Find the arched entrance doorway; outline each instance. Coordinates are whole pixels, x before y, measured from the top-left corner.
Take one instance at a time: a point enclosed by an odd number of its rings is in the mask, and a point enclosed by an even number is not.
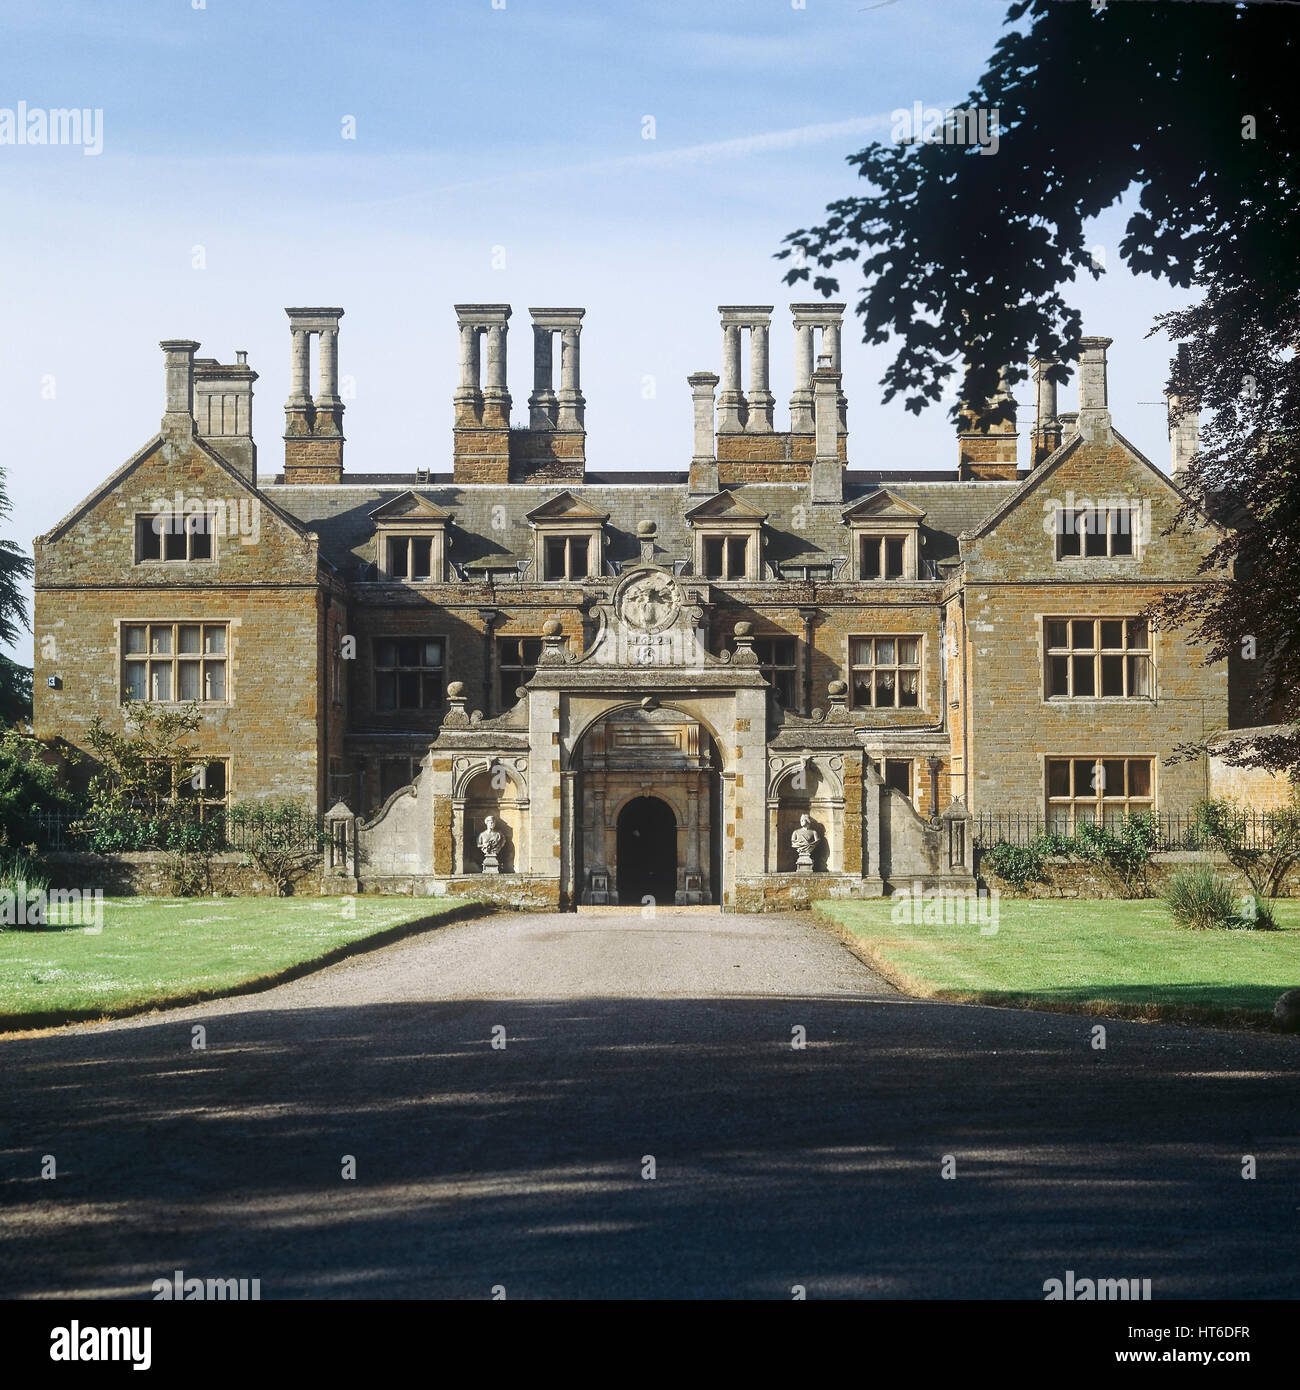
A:
[[[647,895],[664,905],[690,905],[717,901],[721,847],[721,787],[718,752],[708,729],[683,711],[646,701],[612,711],[589,726],[575,754],[576,901],[588,905],[621,904],[638,906]]]
[[[671,904],[676,900],[678,863],[677,820],[667,803],[654,795],[632,798],[620,811],[617,824],[617,882],[619,902],[623,904],[639,904],[649,897],[657,904]]]

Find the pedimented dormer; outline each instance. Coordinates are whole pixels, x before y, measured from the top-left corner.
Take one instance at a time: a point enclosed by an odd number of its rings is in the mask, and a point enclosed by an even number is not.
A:
[[[920,525],[927,513],[885,488],[881,488],[841,512],[842,519],[849,528],[853,539],[854,577],[862,581],[913,580],[919,577]]]
[[[446,532],[452,520],[452,514],[414,491],[408,490],[370,513],[376,536],[376,566],[381,578],[396,582],[443,582],[446,577]]]
[[[693,572],[697,577],[721,580],[759,580],[762,576],[762,531],[767,515],[730,491],[723,490],[684,513],[693,533]]]
[[[534,571],[541,580],[556,582],[579,582],[585,579],[599,577],[603,571],[604,528],[610,513],[598,510],[570,491],[565,490],[525,514],[534,535]]]

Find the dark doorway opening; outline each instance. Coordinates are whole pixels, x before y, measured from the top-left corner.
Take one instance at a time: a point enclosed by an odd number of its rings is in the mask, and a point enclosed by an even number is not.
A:
[[[629,801],[620,812],[617,824],[617,890],[620,905],[638,905],[649,895],[657,904],[673,905],[675,901],[677,869],[676,819],[670,806],[658,797],[642,796]]]

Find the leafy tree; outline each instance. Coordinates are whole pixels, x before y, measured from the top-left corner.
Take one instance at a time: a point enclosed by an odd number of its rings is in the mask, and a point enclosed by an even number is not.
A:
[[[39,844],[43,839],[42,816],[51,813],[69,813],[73,806],[73,797],[58,767],[49,761],[46,746],[30,736],[12,729],[0,732],[0,845],[23,846]]]
[[[33,561],[12,541],[0,539],[0,646],[14,646],[22,630],[31,631],[23,585],[33,576]],[[0,724],[11,726],[31,718],[32,710],[31,670],[0,655]],[[7,471],[0,467],[0,520],[7,520],[13,513],[7,490]]]
[[[951,378],[961,375],[959,417],[983,426],[1008,416],[1010,405],[994,396],[1000,366],[1009,385],[1024,379],[1030,356],[1077,359],[1082,322],[1063,292],[1081,272],[1098,277],[1086,224],[1134,189],[1140,192],[1117,251],[1129,268],[1193,291],[1194,306],[1157,321],[1184,348],[1169,383],[1184,408],[1213,412],[1201,452],[1184,482],[1189,507],[1233,521],[1205,568],[1229,565],[1231,576],[1166,601],[1166,622],[1189,625],[1215,661],[1234,655],[1259,662],[1261,716],[1300,721],[1300,488],[1300,357],[1300,202],[1295,171],[1300,150],[1300,105],[1294,91],[1300,33],[1291,7],[1265,4],[1112,4],[1102,9],[1050,0],[1017,0],[967,105],[999,112],[997,153],[962,143],[874,143],[849,158],[871,189],[831,204],[825,222],[790,234],[780,256],[802,253],[785,278],[829,295],[839,291],[838,266],[859,261],[863,286],[857,308],[868,344],[899,343],[882,383],[886,403],[899,395],[914,413],[939,400]],[[1242,761],[1275,768],[1300,766],[1300,728],[1227,749]]]
[[[1252,816],[1247,809],[1227,799],[1208,799],[1199,803],[1193,814],[1193,824],[1203,844],[1221,853],[1250,884],[1255,912],[1271,921],[1273,916],[1266,904],[1279,895],[1287,874],[1300,860],[1300,806],[1293,795],[1291,804]]]
[[[200,828],[197,803],[189,794],[202,761],[192,739],[202,719],[194,704],[172,710],[140,702],[127,707],[127,733],[114,732],[96,715],[85,739],[100,767],[89,783],[86,812],[74,829],[85,836],[91,848],[100,853],[156,848],[194,849],[196,839],[207,841],[221,838],[219,822]]]

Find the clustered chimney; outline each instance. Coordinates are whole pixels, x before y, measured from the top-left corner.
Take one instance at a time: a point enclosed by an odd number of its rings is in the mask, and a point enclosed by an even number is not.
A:
[[[256,486],[256,449],[252,429],[252,387],[259,375],[247,365],[247,352],[237,351],[235,364],[222,364],[214,359],[196,359],[194,363],[194,408],[197,434],[250,482]]]
[[[585,471],[585,403],[580,384],[580,338],[584,308],[533,308],[534,387],[529,399],[529,427],[510,429],[511,398],[507,384],[507,333],[512,310],[509,304],[464,304],[455,306],[460,334],[460,380],[454,397],[453,464],[455,481],[505,483],[527,479],[582,482]],[[556,391],[554,339],[560,338],[560,382]]]
[[[289,318],[291,337],[291,391],[286,403],[285,454],[284,480],[286,484],[325,484],[342,482],[344,437],[342,431],[343,402],[338,393],[338,331],[343,309],[334,307],[292,307],[285,310]],[[318,335],[318,389],[314,400],[310,391],[310,337]]]
[[[963,480],[986,481],[1015,481],[1017,477],[1018,435],[1016,421],[1017,403],[1007,388],[1005,367],[999,371],[998,384],[991,404],[1008,403],[1010,415],[984,430],[964,428],[959,432],[958,478]],[[973,424],[968,406],[963,405],[964,424]]]
[[[695,436],[689,492],[698,495],[739,483],[812,481],[819,450],[814,413],[815,378],[824,371],[834,375],[834,453],[841,473],[847,457],[846,402],[840,386],[840,331],[844,304],[791,304],[795,330],[795,386],[791,401],[791,429],[782,433],[774,430],[774,400],[769,381],[769,340],[772,305],[719,306],[723,340],[721,377],[705,372],[689,375],[694,405]],[[749,334],[749,379],[747,388],[742,379],[744,333]],[[843,485],[837,472],[833,483],[837,501]],[[817,331],[821,330],[821,353],[815,357]],[[716,428],[714,387],[721,386],[716,398]]]
[[[1171,473],[1175,480],[1181,480],[1194,456],[1199,452],[1199,416],[1191,402],[1173,391],[1166,393],[1168,417],[1168,430],[1171,447]],[[1175,381],[1186,371],[1188,350],[1183,343],[1178,350],[1178,358],[1170,365]]]

